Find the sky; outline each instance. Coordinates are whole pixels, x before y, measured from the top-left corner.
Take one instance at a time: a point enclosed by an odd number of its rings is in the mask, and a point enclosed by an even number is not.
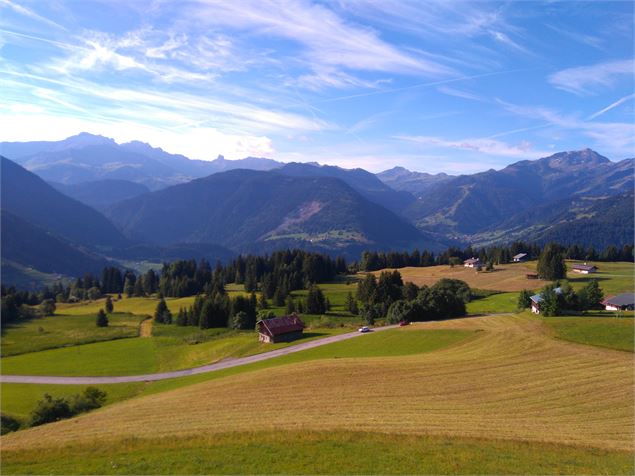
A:
[[[342,0],[338,1],[200,0],[30,0],[0,0],[0,141],[60,140],[83,131],[114,138],[119,143],[138,140],[194,159],[213,160],[220,154],[231,160],[250,156],[363,168],[375,172],[398,166],[422,172],[471,173],[568,150],[591,148],[615,161],[635,156],[634,2],[597,2]]]

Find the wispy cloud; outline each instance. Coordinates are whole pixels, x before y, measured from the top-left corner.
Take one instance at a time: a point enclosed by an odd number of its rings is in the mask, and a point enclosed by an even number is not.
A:
[[[635,93],[623,97],[612,103],[606,107],[596,112],[588,117],[587,120],[591,120],[596,118],[611,110],[632,99],[635,98]]]
[[[0,0],[0,8],[7,8],[18,14],[29,18],[57,29],[66,31],[67,29],[61,25],[47,18],[24,6],[10,0]]]
[[[393,138],[417,144],[424,147],[434,147],[452,149],[456,149],[503,157],[527,159],[541,157],[545,155],[545,151],[540,151],[534,150],[532,144],[527,141],[522,141],[515,145],[508,144],[504,142],[487,138],[470,138],[458,140],[450,140],[438,137],[428,136],[408,136],[401,135]]]
[[[631,85],[635,67],[635,59],[627,59],[600,63],[588,66],[570,68],[559,71],[549,76],[548,81],[557,88],[580,95],[595,93],[599,90],[613,86],[620,79],[631,77]]]
[[[486,99],[481,96],[474,93],[445,86],[440,86],[436,89],[443,94],[464,99],[476,101],[483,101]]]
[[[576,132],[593,141],[593,146],[607,152],[622,156],[630,156],[635,155],[635,124],[618,122],[601,122],[583,119],[575,115],[564,115],[553,109],[540,106],[524,106],[498,101],[508,112],[524,117],[543,120],[557,129]]]

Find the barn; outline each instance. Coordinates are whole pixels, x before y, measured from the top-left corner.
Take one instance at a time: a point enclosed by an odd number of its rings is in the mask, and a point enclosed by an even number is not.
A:
[[[573,264],[571,269],[575,272],[583,274],[588,274],[597,272],[598,268],[593,265],[589,265],[585,264]]]
[[[605,307],[605,310],[613,311],[624,310],[631,310],[635,309],[635,293],[623,293],[618,295],[609,297],[605,299],[602,303]]]
[[[295,313],[285,316],[260,320],[257,324],[259,335],[259,341],[267,343],[287,342],[301,338],[303,334],[304,324]]]
[[[527,253],[520,253],[512,257],[513,261],[514,262],[523,262],[527,260]]]

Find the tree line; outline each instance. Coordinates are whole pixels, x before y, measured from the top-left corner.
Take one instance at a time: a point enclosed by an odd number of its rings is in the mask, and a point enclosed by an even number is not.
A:
[[[460,264],[465,260],[473,257],[479,258],[482,263],[501,264],[509,263],[516,254],[526,253],[529,260],[537,259],[548,244],[542,247],[534,243],[527,243],[518,241],[506,246],[494,246],[479,248],[468,247],[463,249],[452,247],[437,255],[427,250],[421,251],[417,249],[411,252],[389,252],[367,251],[363,252],[357,268],[362,271],[374,271],[387,268],[420,267],[454,264]],[[620,248],[613,245],[608,246],[603,250],[599,251],[592,247],[585,247],[574,244],[566,247],[560,247],[565,258],[573,260],[600,261],[608,262],[621,261],[634,262],[633,245],[625,245]]]

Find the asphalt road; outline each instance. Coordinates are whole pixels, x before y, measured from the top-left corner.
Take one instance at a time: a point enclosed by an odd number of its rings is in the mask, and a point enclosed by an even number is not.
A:
[[[80,377],[45,376],[11,375],[0,375],[0,383],[60,384],[64,385],[85,384],[108,384],[134,382],[146,382],[162,380],[217,371],[267,360],[281,356],[298,352],[332,343],[346,340],[365,335],[358,332],[351,332],[302,343],[272,351],[240,358],[224,360],[209,365],[176,371],[141,375],[124,376]],[[376,332],[398,327],[394,325],[375,328],[371,331]]]

